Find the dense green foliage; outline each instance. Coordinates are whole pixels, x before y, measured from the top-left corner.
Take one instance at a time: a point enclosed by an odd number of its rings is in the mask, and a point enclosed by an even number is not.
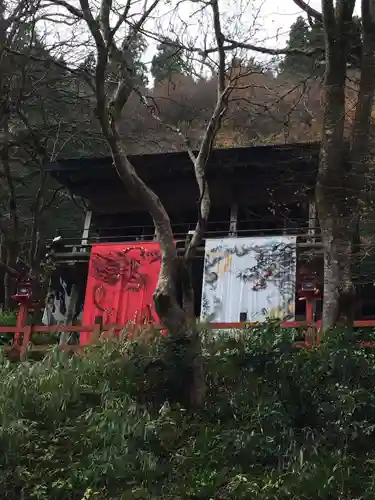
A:
[[[171,78],[174,75],[186,74],[188,68],[183,56],[182,50],[174,45],[172,41],[168,38],[163,42],[157,45],[157,51],[152,60],[151,69],[151,73],[156,83],[160,83]]]
[[[308,21],[300,15],[291,26],[287,45],[289,49],[294,50],[298,52],[287,54],[280,64],[279,71],[306,77],[311,76],[316,77],[323,76],[324,72],[324,59],[325,61],[324,48],[325,44],[324,39],[323,25],[319,21]],[[350,42],[351,46],[349,61],[351,67],[359,67],[361,56],[361,48],[362,44],[361,40],[362,26],[361,21],[356,15],[353,19],[351,27],[351,38]]]
[[[17,317],[17,311],[1,311],[0,314],[0,326],[14,326],[16,325]]]
[[[16,325],[17,317],[17,312],[15,311],[1,311],[0,314],[0,326],[14,326]],[[7,344],[11,342],[13,338],[13,335],[8,333],[0,333],[0,345],[2,345]]]
[[[341,336],[313,350],[293,350],[287,332],[266,328],[249,332],[245,340],[217,340],[206,344],[206,366],[209,391],[206,408],[197,414],[163,404],[166,397],[162,365],[156,362],[162,354],[163,345],[156,341],[151,349],[141,342],[92,348],[84,358],[71,358],[55,353],[40,363],[10,364],[3,361],[0,367],[0,449],[0,497],[6,499],[79,499],[83,498],[110,499],[250,499],[373,499],[375,495],[374,462],[375,397],[373,387],[375,372],[375,352],[357,348]]]
[[[288,48],[294,50],[301,51],[301,53],[291,54],[287,54],[280,65],[280,71],[303,76],[314,76],[323,74],[324,68],[321,64],[324,59],[324,37],[322,25],[316,22],[311,27],[306,20],[300,16],[292,25],[289,33]],[[304,56],[303,52],[307,53]]]

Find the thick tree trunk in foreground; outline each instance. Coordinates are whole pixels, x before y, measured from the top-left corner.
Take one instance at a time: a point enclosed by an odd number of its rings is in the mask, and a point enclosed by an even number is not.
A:
[[[339,215],[324,217],[324,229],[322,226],[322,237],[324,244],[324,303],[322,320],[325,329],[341,324],[350,327],[354,320],[355,303],[356,293],[352,278],[352,258],[353,252],[352,235],[348,219]]]
[[[325,330],[341,323],[351,328],[354,319],[356,296],[353,280],[353,269],[358,268],[360,253],[360,242],[359,225],[365,194],[366,176],[369,164],[370,124],[375,88],[375,9],[372,0],[361,0],[363,28],[361,70],[350,148],[349,152],[344,144],[345,102],[345,88],[347,73],[347,64],[350,47],[350,34],[354,5],[354,0],[337,2],[335,9],[332,0],[324,0],[322,4],[326,49],[326,77],[324,87],[325,107],[319,170],[317,180],[316,195],[324,249],[324,266],[325,270],[323,324]]]
[[[316,199],[321,231],[324,255],[324,299],[322,320],[324,329],[328,329],[334,326],[339,322],[350,325],[353,319],[355,304],[355,290],[352,278],[352,260],[354,235],[354,219],[352,198],[348,198],[347,179],[348,174],[344,162],[343,119],[340,111],[344,109],[344,82],[334,82],[326,92],[326,101],[325,126],[323,131],[316,191]]]

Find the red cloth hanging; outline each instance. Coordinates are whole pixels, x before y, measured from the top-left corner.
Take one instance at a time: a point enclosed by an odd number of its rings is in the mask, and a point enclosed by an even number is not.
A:
[[[104,324],[113,324],[125,326],[130,323],[138,325],[147,324],[161,324],[154,308],[153,295],[156,288],[161,262],[161,255],[159,243],[153,242],[138,242],[126,244],[98,244],[92,246],[88,275],[82,324],[87,325],[93,325],[97,316],[101,316]],[[81,345],[90,344],[92,334],[88,332],[81,332],[80,341]]]

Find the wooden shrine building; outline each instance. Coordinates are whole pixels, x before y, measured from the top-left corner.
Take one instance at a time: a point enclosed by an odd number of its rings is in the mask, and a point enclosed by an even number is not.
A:
[[[213,150],[207,171],[212,203],[206,239],[294,236],[296,242],[296,280],[306,266],[322,280],[322,252],[314,202],[314,188],[318,164],[319,143],[304,143],[300,144],[274,145]],[[55,258],[60,268],[74,269],[70,276],[81,276],[80,288],[85,287],[91,246],[106,243],[154,242],[154,228],[150,217],[120,181],[109,157],[94,158],[62,159],[48,166],[49,173],[75,196],[84,199],[87,210],[84,227],[82,228],[80,241],[65,239],[65,250],[56,254]],[[157,193],[169,214],[177,245],[182,245],[189,231],[194,229],[197,219],[197,202],[199,197],[191,160],[186,152],[166,153],[131,156],[130,160],[143,180]],[[198,254],[193,270],[196,299],[196,316],[201,314],[203,273],[205,249],[203,245]],[[295,318],[303,318],[304,306],[295,301]]]

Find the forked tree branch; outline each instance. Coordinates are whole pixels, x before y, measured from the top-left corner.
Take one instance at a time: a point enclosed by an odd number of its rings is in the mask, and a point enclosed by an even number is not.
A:
[[[210,191],[206,175],[207,165],[217,133],[221,126],[222,119],[227,110],[228,106],[229,97],[233,87],[231,83],[225,86],[226,71],[225,62],[224,36],[222,32],[220,14],[218,0],[211,0],[210,5],[212,10],[214,31],[218,54],[218,85],[217,100],[215,108],[204,134],[200,146],[199,151],[194,163],[194,169],[200,195],[198,202],[198,220],[194,232],[185,252],[185,260],[190,260],[194,255],[198,246],[201,242],[207,227],[211,204]]]
[[[219,12],[218,0],[211,0],[209,4],[212,10],[214,31],[216,44],[216,50],[218,53],[218,72],[217,99],[215,108],[203,135],[198,152],[193,151],[189,138],[177,127],[170,124],[163,120],[158,112],[157,107],[154,101],[150,104],[151,98],[144,96],[140,90],[136,89],[141,101],[147,108],[155,119],[178,135],[183,141],[187,149],[188,154],[194,168],[195,175],[199,190],[198,211],[198,220],[193,234],[186,246],[185,253],[185,258],[188,262],[194,255],[198,246],[201,242],[206,229],[211,205],[209,186],[206,177],[207,164],[210,156],[217,133],[221,126],[222,120],[227,110],[228,106],[229,97],[235,86],[232,81],[226,85],[225,80],[226,80],[225,53],[226,49],[224,44],[225,40],[221,29],[220,10]]]
[[[191,145],[189,137],[183,133],[181,129],[163,120],[161,116],[157,105],[154,98],[150,96],[144,96],[139,89],[135,89],[137,94],[142,102],[150,113],[152,117],[168,129],[179,136],[182,140],[185,146],[188,153],[189,157],[193,164],[194,164],[196,160],[196,156]]]

